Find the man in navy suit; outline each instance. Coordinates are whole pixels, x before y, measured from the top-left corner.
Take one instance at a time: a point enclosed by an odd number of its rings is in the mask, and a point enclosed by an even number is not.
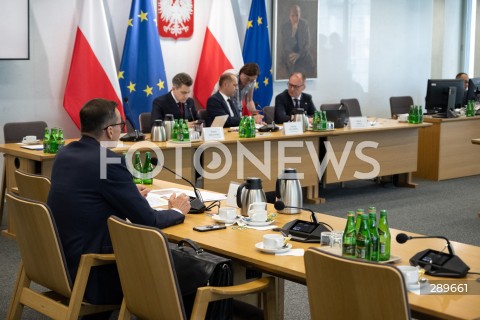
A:
[[[152,124],[156,119],[165,120],[165,114],[172,114],[175,119],[187,119],[187,121],[192,122],[198,120],[198,116],[193,99],[189,97],[193,80],[187,73],[179,73],[172,78],[172,90],[168,93],[162,96],[156,98],[153,102],[151,114]]]
[[[225,127],[234,127],[239,125],[241,119],[240,112],[231,98],[235,93],[238,87],[238,80],[235,74],[228,72],[221,75],[219,81],[219,90],[208,99],[206,108],[207,114],[206,126],[209,127],[216,116],[227,115],[229,116],[224,126]]]
[[[313,116],[316,110],[316,109],[312,100],[312,96],[303,92],[305,88],[305,76],[299,72],[295,72],[290,75],[288,83],[288,88],[276,96],[275,101],[275,123],[279,124],[281,123],[290,121],[293,108],[301,108],[305,110],[308,116]]]
[[[184,194],[174,195],[169,199],[169,210],[157,211],[151,208],[144,197],[149,190],[144,187],[139,188],[133,183],[132,176],[125,164],[125,158],[102,146],[100,142],[111,141],[116,143],[125,124],[120,115],[115,102],[102,99],[95,99],[86,103],[80,112],[81,130],[82,138],[78,141],[72,142],[60,150],[56,156],[52,169],[51,186],[47,203],[51,208],[64,252],[71,279],[75,279],[81,255],[87,253],[113,253],[112,246],[106,221],[111,214],[124,219],[128,219],[134,223],[161,228],[183,223],[186,214],[190,208],[189,198]],[[96,304],[116,304],[122,302],[122,293],[116,265],[93,267],[84,296],[88,302]]]

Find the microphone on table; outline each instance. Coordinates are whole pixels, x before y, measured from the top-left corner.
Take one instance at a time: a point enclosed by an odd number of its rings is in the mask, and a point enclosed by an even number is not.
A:
[[[134,130],[134,132],[130,133],[128,133],[120,138],[121,141],[132,142],[141,141],[145,140],[145,135],[139,131],[136,127],[135,122],[131,121],[127,115],[128,122],[129,121],[130,122]],[[129,114],[131,115],[132,111],[128,103],[128,97],[124,97],[123,99],[124,105],[127,109]]]
[[[286,206],[284,202],[280,200],[279,200],[274,203],[275,210],[280,211],[286,208],[298,209],[306,211],[309,211],[311,214],[311,219],[314,223],[318,224],[318,220],[316,218],[314,211],[308,208],[297,207],[293,206]]]
[[[178,174],[174,171],[164,165],[163,164],[163,168],[177,176],[188,183],[193,189],[195,194],[196,198],[191,199],[190,203],[191,207],[189,213],[195,214],[204,213],[206,209],[203,199],[200,192],[196,186],[189,180]],[[151,162],[154,166],[158,165],[158,158],[154,157],[151,158]]]
[[[470,268],[457,256],[455,255],[453,247],[449,240],[443,236],[409,236],[404,233],[399,233],[396,237],[396,241],[401,244],[402,244],[412,239],[429,239],[434,238],[446,240],[446,246],[448,250],[448,254],[446,253],[430,249],[422,251],[416,254],[409,260],[411,265],[420,266],[425,269],[425,273],[430,275],[442,277],[454,277],[458,278],[466,276]]]

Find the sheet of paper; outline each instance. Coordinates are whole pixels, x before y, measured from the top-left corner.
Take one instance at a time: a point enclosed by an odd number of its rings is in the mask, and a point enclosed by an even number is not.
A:
[[[166,206],[168,205],[168,198],[165,199],[163,196],[157,194],[152,191],[149,194],[148,192],[146,199],[151,207],[154,208],[156,208]]]
[[[168,200],[172,193],[176,193],[177,195],[181,193],[185,193],[187,195],[191,197],[195,197],[195,193],[194,193],[193,189],[165,188],[167,189],[163,189],[153,190],[149,193],[149,195],[153,193],[158,195],[162,198]],[[200,192],[202,196],[204,202],[208,202],[215,201],[224,200],[228,197],[224,194],[223,194],[215,192],[206,191],[202,190]]]
[[[37,145],[21,145],[21,148],[23,148],[31,150],[43,150],[43,144],[39,144]]]

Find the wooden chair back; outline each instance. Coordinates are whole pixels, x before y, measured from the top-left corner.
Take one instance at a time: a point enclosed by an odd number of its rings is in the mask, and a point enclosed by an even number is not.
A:
[[[169,248],[167,238],[159,229],[135,225],[115,217],[109,217],[108,225],[124,295],[124,304],[128,311],[142,319],[182,319],[186,318]]]
[[[395,97],[390,97],[389,101],[390,101],[391,118],[395,119],[397,118],[399,114],[405,114],[409,113],[410,107],[410,106],[414,104],[413,102],[413,98],[410,96],[399,96]]]
[[[19,194],[21,197],[45,203],[47,202],[48,196],[50,189],[51,182],[48,178],[43,176],[24,172],[16,169],[15,174],[15,178],[17,185]]]
[[[356,98],[351,98],[353,99],[342,99],[341,98],[340,103],[344,105],[347,110],[348,116],[349,117],[361,117],[362,115],[361,108],[359,102]]]
[[[322,251],[317,248],[309,248],[304,255],[308,293],[311,315],[311,319],[339,319],[375,320],[386,319],[392,320],[403,319],[410,319],[407,294],[402,273],[396,268],[389,265],[349,259]]]
[[[16,226],[16,240],[18,244],[26,275],[30,280],[58,293],[66,297],[71,297],[71,280],[67,271],[65,260],[52,215],[47,205],[36,201],[18,197],[8,193],[6,197],[8,207],[11,208],[12,218]]]

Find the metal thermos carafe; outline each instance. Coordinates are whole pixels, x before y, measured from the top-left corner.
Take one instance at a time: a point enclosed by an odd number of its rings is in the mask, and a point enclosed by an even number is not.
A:
[[[303,124],[303,130],[304,132],[307,131],[308,127],[308,117],[307,117],[303,108],[294,108],[292,111],[292,121],[295,122],[302,122]]]
[[[237,198],[236,196],[237,205],[241,210],[241,214],[244,216],[248,216],[248,208],[251,203],[258,202],[266,202],[266,195],[262,187],[262,183],[260,178],[252,177],[248,177],[246,181],[239,186],[237,190]]]
[[[164,125],[162,120],[157,119],[157,120],[154,121],[151,132],[151,141],[153,142],[157,142],[166,141],[166,134]]]
[[[293,208],[287,208],[289,206],[302,208],[303,204],[303,196],[301,186],[298,177],[296,169],[292,168],[286,168],[277,180],[276,183],[276,199],[280,200],[284,203],[286,207],[285,209],[278,211],[279,213],[290,214],[296,214],[301,212],[301,209]]]
[[[165,115],[164,124],[166,134],[166,138],[167,140],[171,140],[171,137],[174,124],[174,116],[171,114],[167,114]]]

